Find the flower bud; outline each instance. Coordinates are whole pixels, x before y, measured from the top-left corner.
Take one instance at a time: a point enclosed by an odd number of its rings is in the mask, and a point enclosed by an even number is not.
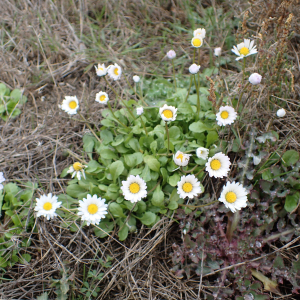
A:
[[[136,75],[133,76],[133,80],[136,84],[137,83],[140,81],[140,77]]]
[[[277,111],[277,116],[279,117],[283,117],[287,114],[286,113],[285,109],[282,108]]]
[[[138,107],[136,110],[137,115],[141,115],[143,112],[143,107]]]
[[[199,66],[195,64],[192,64],[189,68],[189,72],[192,74],[196,74],[200,69],[200,64]]]
[[[256,85],[260,83],[262,78],[262,76],[261,75],[257,73],[252,73],[254,74],[251,74],[249,78],[249,82],[254,85]]]
[[[218,57],[219,56],[221,55],[221,47],[218,47],[214,49],[214,55]]]
[[[166,54],[169,59],[174,59],[176,56],[176,52],[173,50],[171,50],[166,53],[168,54]]]

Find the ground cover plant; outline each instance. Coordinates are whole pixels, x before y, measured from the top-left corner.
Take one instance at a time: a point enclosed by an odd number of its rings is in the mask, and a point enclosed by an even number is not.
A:
[[[1,54],[4,65],[2,92],[2,126],[1,221],[1,295],[6,299],[183,299],[297,299],[299,287],[299,259],[297,254],[299,230],[299,106],[297,102],[299,91],[298,36],[297,1],[252,1],[251,5],[243,2],[204,2],[200,4],[181,1],[166,4],[162,2],[134,4],[126,1],[114,6],[109,2],[95,4],[45,1],[44,6],[21,1],[11,4],[3,13],[3,45]],[[29,17],[13,22],[11,17],[25,11]]]

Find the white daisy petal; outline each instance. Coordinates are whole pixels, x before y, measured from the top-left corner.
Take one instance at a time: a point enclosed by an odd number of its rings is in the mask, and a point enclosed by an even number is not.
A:
[[[37,217],[43,216],[48,220],[58,215],[55,213],[56,209],[60,207],[62,202],[59,202],[57,201],[58,197],[56,196],[52,196],[52,193],[47,194],[49,195],[43,195],[39,198],[36,198],[36,205],[34,209],[37,213]]]
[[[196,29],[193,33],[194,37],[199,37],[203,39],[204,39],[206,34],[206,30],[203,28],[200,28]]]
[[[197,178],[193,175],[189,175],[185,176],[182,176],[180,181],[177,184],[178,187],[177,192],[179,194],[180,198],[185,199],[186,197],[193,198],[199,194],[203,192],[202,187],[201,189],[200,183]]]
[[[189,162],[189,157],[190,159],[191,154],[184,154],[183,152],[179,151],[178,150],[174,156],[173,154],[173,159],[176,165],[181,166],[186,166]]]
[[[213,156],[214,157],[209,158],[206,164],[206,171],[208,172],[210,177],[221,178],[225,176],[227,176],[228,172],[229,172],[231,163],[229,157],[224,154],[221,152],[218,153]]]
[[[234,182],[230,183],[231,182],[226,182],[228,183],[224,186],[220,196],[219,201],[224,203],[226,207],[230,209],[232,212],[236,212],[238,210],[247,206],[247,193],[246,189],[242,186],[242,184]]]
[[[0,172],[0,183],[4,182],[6,180],[3,174],[3,172]]]
[[[237,118],[237,114],[234,109],[233,107],[228,106],[220,107],[219,111],[216,115],[217,124],[220,126],[223,126],[234,123],[235,119]]]
[[[135,175],[130,175],[127,179],[126,181],[122,181],[122,184],[121,189],[123,193],[125,199],[133,203],[135,203],[139,201],[147,196],[147,186],[144,180],[138,175],[134,176]]]
[[[72,115],[76,114],[79,107],[79,102],[76,96],[65,96],[65,99],[64,99],[60,108],[69,114]]]
[[[159,113],[164,121],[174,121],[176,119],[177,113],[177,108],[173,107],[174,106],[169,106],[165,104],[164,106],[160,108]]]
[[[207,160],[209,152],[209,149],[202,147],[200,147],[196,149],[196,154],[198,158],[203,158],[201,159]]]
[[[117,64],[116,63],[113,65],[109,66],[108,70],[108,74],[113,80],[117,80],[121,78],[122,72],[122,71],[121,67]]]
[[[106,104],[109,100],[108,94],[105,92],[100,91],[100,92],[96,94],[96,98],[95,101],[101,104]]]
[[[87,197],[82,200],[79,201],[78,215],[81,216],[82,221],[87,221],[87,225],[93,224],[96,225],[100,223],[101,219],[105,218],[105,216],[107,213],[108,204],[104,204],[106,200],[101,198],[96,195],[90,196],[92,195],[88,194]]]

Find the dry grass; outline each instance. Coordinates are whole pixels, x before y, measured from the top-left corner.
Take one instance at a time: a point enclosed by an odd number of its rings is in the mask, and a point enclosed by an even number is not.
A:
[[[127,70],[133,69],[144,75],[162,71],[171,72],[162,65],[163,51],[169,50],[169,40],[186,59],[190,54],[185,49],[189,34],[185,29],[190,30],[190,22],[185,0],[171,1],[104,1],[84,0],[76,1],[58,0],[54,1],[0,0],[1,14],[0,80],[12,88],[22,88],[29,100],[18,118],[5,122],[1,121],[0,168],[11,181],[25,182],[30,181],[39,183],[39,193],[62,193],[65,188],[65,180],[58,177],[62,170],[73,162],[73,158],[82,157],[82,137],[88,129],[84,122],[70,120],[58,107],[65,95],[76,95],[84,105],[82,112],[86,119],[97,127],[101,116],[93,97],[104,84],[94,75],[93,64],[99,61],[117,62]],[[34,299],[44,292],[49,292],[49,299],[55,299],[54,288],[49,286],[53,279],[61,279],[65,272],[75,296],[82,285],[83,272],[93,264],[98,273],[104,272],[103,279],[94,283],[101,288],[97,299],[198,299],[199,278],[187,280],[176,278],[171,272],[170,252],[173,242],[181,239],[176,223],[164,218],[152,229],[143,228],[123,243],[111,238],[99,240],[88,228],[80,229],[74,235],[54,222],[37,221],[38,234],[30,234],[32,244],[27,250],[33,258],[29,264],[19,265],[5,273],[8,280],[0,284],[1,299]],[[299,130],[299,80],[300,76],[299,53],[299,35],[295,34],[289,45],[289,56],[294,65],[295,93],[284,98],[290,109],[286,121],[276,121],[273,125],[283,136]],[[259,109],[263,94],[259,94],[255,108],[261,121],[258,127],[264,129],[271,126],[266,120],[270,119],[270,113]],[[249,20],[254,29],[266,17],[262,14],[269,8],[259,9],[266,1],[256,1],[252,9],[256,16],[255,21]],[[223,4],[226,10],[233,10],[235,16],[242,16],[247,3],[230,0]],[[103,258],[113,256],[112,267],[107,269],[96,263],[94,257]],[[291,146],[300,149],[298,134],[291,139]],[[204,65],[209,63],[208,48],[203,48]],[[295,12],[294,27],[299,30],[299,16]],[[229,70],[231,83],[236,82],[236,73]],[[216,5],[214,1],[202,1],[203,6]],[[193,4],[201,16],[202,6]],[[203,293],[212,293],[208,287],[203,286]],[[189,62],[185,62],[177,68],[183,69]],[[234,93],[238,87],[238,83],[229,93]],[[247,103],[245,107],[251,107],[253,103]],[[171,26],[180,23],[182,27]]]

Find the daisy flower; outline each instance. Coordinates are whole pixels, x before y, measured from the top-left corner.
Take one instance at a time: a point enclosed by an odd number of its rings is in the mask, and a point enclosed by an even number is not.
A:
[[[191,154],[184,154],[183,152],[179,151],[177,151],[175,155],[173,153],[173,159],[176,165],[181,166],[186,166],[189,162],[189,157],[190,159]]]
[[[136,112],[138,116],[142,114],[144,110],[143,107],[138,107],[137,109],[136,107]]]
[[[233,49],[230,50],[239,57],[236,58],[236,60],[239,60],[250,55],[258,53],[257,52],[256,46],[254,46],[254,41],[250,41],[250,39],[244,39],[244,42],[241,43],[236,46],[233,46]]]
[[[196,154],[198,158],[203,158],[201,159],[207,160],[209,152],[209,149],[202,147],[200,147],[196,149]]]
[[[204,39],[206,34],[206,30],[203,28],[199,28],[197,29],[193,32],[193,36],[196,37],[201,37],[199,38]]]
[[[96,73],[98,76],[105,76],[107,73],[107,67],[106,69],[105,64],[98,64],[98,67],[96,66],[95,65]]]
[[[223,126],[234,123],[235,120],[237,116],[237,114],[234,109],[233,107],[227,106],[224,106],[220,107],[219,111],[216,115],[217,124],[220,126]]]
[[[278,110],[277,113],[276,113],[278,117],[283,117],[287,114],[286,113],[285,109],[282,108]]]
[[[0,190],[2,190],[4,186],[2,184],[6,179],[4,177],[3,172],[0,172]]]
[[[160,108],[159,113],[164,121],[174,121],[176,119],[177,113],[177,108],[173,107],[174,106],[169,106],[165,104],[164,106]]]
[[[231,163],[229,157],[224,154],[221,152],[218,153],[213,156],[214,157],[209,158],[206,164],[206,170],[209,174],[210,177],[223,178],[221,177],[227,176],[228,171],[229,173]]]
[[[192,46],[196,48],[197,48],[201,47],[203,43],[203,39],[202,38],[197,36],[198,37],[193,37],[191,41]]]
[[[62,103],[59,107],[70,115],[72,115],[76,114],[79,107],[79,102],[76,96],[65,96],[65,98]]]
[[[37,213],[37,217],[43,216],[47,218],[47,220],[48,220],[58,215],[55,213],[56,209],[60,207],[62,202],[59,202],[57,201],[58,197],[56,196],[52,196],[52,193],[47,194],[49,195],[43,195],[39,198],[36,198],[36,205],[34,209]]]
[[[125,199],[133,203],[135,203],[139,201],[147,196],[147,186],[145,182],[139,175],[135,176],[134,175],[130,175],[127,179],[126,181],[122,181],[122,184],[121,189],[123,193]]]
[[[104,218],[107,213],[108,204],[104,204],[106,200],[101,198],[96,195],[90,196],[92,195],[88,194],[87,197],[82,200],[79,201],[78,215],[81,216],[82,221],[87,221],[87,225],[91,224],[95,225],[99,224],[101,219]]]
[[[246,189],[242,186],[242,184],[234,182],[230,183],[231,182],[226,182],[228,183],[224,186],[220,196],[219,201],[224,203],[226,207],[230,209],[233,213],[242,208],[247,206],[247,193]]]
[[[83,165],[79,162],[75,162],[71,167],[70,165],[69,171],[68,169],[67,173],[72,173],[72,178],[74,178],[76,174],[79,181],[80,179],[81,181],[81,174],[85,180],[86,178],[84,168],[88,166],[84,165]]]
[[[189,175],[185,176],[182,176],[180,181],[177,184],[178,187],[177,192],[178,193],[180,198],[185,199],[186,197],[193,198],[199,194],[203,192],[199,182],[197,178],[193,175]]]
[[[113,80],[117,80],[120,79],[122,72],[122,71],[121,67],[117,64],[116,63],[113,65],[109,66],[108,70],[108,74]]]
[[[96,94],[96,97],[95,101],[98,102],[102,104],[106,104],[109,100],[108,94],[105,92],[100,91],[100,92]]]

